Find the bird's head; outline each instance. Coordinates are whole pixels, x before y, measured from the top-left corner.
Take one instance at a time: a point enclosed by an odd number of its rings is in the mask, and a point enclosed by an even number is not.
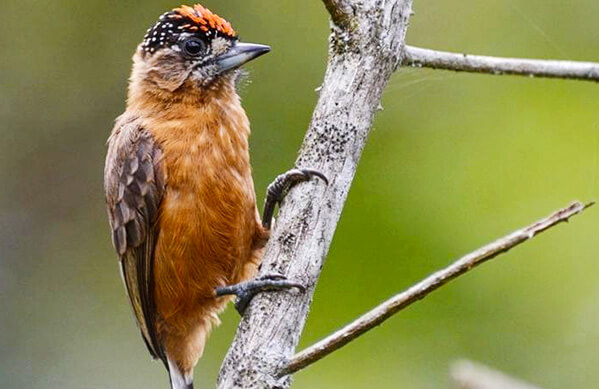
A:
[[[193,7],[181,6],[163,14],[155,25],[148,30],[134,57],[133,81],[156,87],[166,93],[189,88],[200,90],[207,90],[225,82],[234,82],[239,67],[255,58],[270,51],[270,46],[240,42],[236,33],[229,22],[196,3]]]

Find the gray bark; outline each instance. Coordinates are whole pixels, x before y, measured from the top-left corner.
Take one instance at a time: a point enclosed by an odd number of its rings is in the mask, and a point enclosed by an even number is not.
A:
[[[300,338],[320,273],[340,216],[383,91],[389,79],[401,60],[407,26],[411,11],[412,0],[367,0],[353,1],[330,0],[324,1],[333,18],[329,49],[329,60],[319,99],[295,166],[319,169],[330,179],[327,187],[319,180],[301,184],[292,190],[284,201],[262,263],[260,274],[279,273],[305,285],[308,290],[304,293],[265,293],[255,297],[242,319],[233,343],[222,365],[218,381],[218,388],[287,388],[290,384],[290,377],[281,375]]]
[[[394,315],[456,278],[470,271],[479,265],[504,253],[562,222],[567,222],[571,217],[580,213],[595,203],[584,204],[578,201],[565,208],[558,210],[549,216],[521,229],[514,232],[462,257],[449,266],[432,274],[423,280],[413,285],[407,290],[392,297],[344,327],[313,345],[303,350],[290,359],[284,370],[285,373],[294,373],[309,366],[342,347],[379,325]]]
[[[456,53],[433,50],[418,47],[406,46],[403,61],[406,66],[423,67],[438,69],[499,75],[507,74],[534,77],[569,79],[589,81],[599,81],[599,63],[558,60],[547,60],[516,58],[507,58]]]

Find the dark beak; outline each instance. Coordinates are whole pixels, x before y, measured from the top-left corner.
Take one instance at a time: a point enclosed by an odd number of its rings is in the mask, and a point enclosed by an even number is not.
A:
[[[216,59],[216,64],[218,67],[220,72],[235,69],[256,58],[267,53],[272,49],[266,45],[237,42],[225,53]]]

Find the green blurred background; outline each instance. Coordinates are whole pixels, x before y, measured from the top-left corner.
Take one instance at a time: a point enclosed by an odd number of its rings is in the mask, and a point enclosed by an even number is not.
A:
[[[3,0],[0,4],[0,316],[0,388],[167,388],[167,376],[160,364],[151,362],[133,321],[109,238],[102,189],[105,143],[114,119],[123,110],[131,55],[146,30],[162,12],[180,4],[170,1],[63,0],[59,1]],[[599,199],[599,143],[598,86],[592,83],[462,74],[406,68],[393,77],[383,99],[384,111],[379,113],[326,264],[300,347],[312,343],[391,295],[473,249],[575,200]],[[548,388],[599,388],[598,212],[594,208],[567,225],[562,225],[454,282],[340,351],[296,375],[295,388],[448,388],[448,365],[458,357],[471,358]],[[256,185],[260,199],[268,182],[293,163],[317,97],[314,90],[322,80],[327,51],[328,17],[320,1],[208,0],[204,4],[230,20],[245,40],[271,44],[274,51],[250,66],[251,81],[240,90],[253,127],[251,142]],[[599,61],[599,2],[591,0],[460,0],[416,1],[407,43],[434,48],[483,54]],[[239,317],[229,308],[196,370],[197,387],[212,387]]]

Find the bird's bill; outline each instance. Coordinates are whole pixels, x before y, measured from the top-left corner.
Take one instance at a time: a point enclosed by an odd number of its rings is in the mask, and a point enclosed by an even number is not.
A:
[[[220,72],[235,69],[260,56],[267,53],[271,50],[270,46],[258,44],[236,42],[228,51],[217,58],[216,63]]]

